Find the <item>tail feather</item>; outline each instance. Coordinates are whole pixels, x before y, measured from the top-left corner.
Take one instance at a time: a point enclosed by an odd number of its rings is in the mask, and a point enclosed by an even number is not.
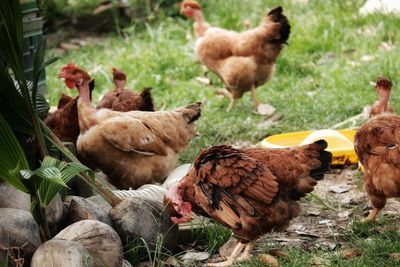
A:
[[[92,99],[92,93],[95,87],[95,79],[92,79],[89,83],[89,87],[90,99]]]
[[[315,142],[314,143],[314,144],[318,144],[320,148],[320,154],[319,159],[321,163],[320,167],[311,171],[310,176],[316,180],[320,180],[323,179],[324,175],[330,168],[330,164],[332,161],[332,153],[329,153],[331,152],[325,150],[327,147],[327,142],[324,140],[319,140]]]
[[[330,164],[332,161],[332,155],[330,152],[323,150],[322,152],[321,150],[320,156],[321,166],[318,168],[311,171],[310,176],[316,180],[322,180],[324,176],[324,174],[330,170]]]
[[[182,112],[184,117],[187,121],[188,124],[195,122],[201,115],[201,107],[202,103],[201,102],[197,102],[186,106],[181,109],[181,113]]]
[[[146,86],[140,94],[143,100],[144,107],[143,111],[155,111],[155,109],[153,101],[151,94],[151,92],[152,88]]]
[[[283,8],[280,6],[276,8],[271,10],[268,14],[268,18],[273,22],[278,23],[280,24],[279,37],[278,39],[274,40],[275,42],[287,44],[287,41],[289,37],[291,31],[291,27],[287,18],[283,13]]]
[[[303,197],[308,193],[313,191],[316,184],[318,180],[322,180],[325,174],[329,171],[330,167],[330,163],[332,162],[332,154],[324,149],[328,148],[327,147],[327,142],[324,140],[318,140],[312,144],[306,145],[305,150],[313,150],[313,154],[311,151],[304,151],[310,155],[314,154],[313,160],[318,159],[320,163],[316,169],[312,169],[308,177],[304,177],[300,180],[298,185],[290,191],[290,197],[295,200],[298,200]],[[318,153],[319,150],[319,155],[314,153]]]

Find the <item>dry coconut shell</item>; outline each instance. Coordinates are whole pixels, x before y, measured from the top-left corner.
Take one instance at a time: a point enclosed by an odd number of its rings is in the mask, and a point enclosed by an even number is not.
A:
[[[30,195],[19,190],[4,182],[0,181],[0,208],[7,208],[20,209],[28,211],[30,211],[31,204],[30,201]]]
[[[56,194],[54,198],[50,201],[49,205],[45,208],[45,213],[48,223],[53,224],[57,224],[63,217],[64,212],[63,211],[63,203],[60,194]]]
[[[154,249],[159,241],[161,234],[163,238],[162,243],[163,248],[170,250],[174,249],[177,243],[178,230],[178,226],[171,222],[170,215],[166,213],[162,204],[158,202],[131,197],[125,199],[115,207],[110,210],[109,215],[113,222],[115,228],[123,241],[128,243],[130,241],[142,238],[151,249]]]
[[[97,220],[112,226],[111,220],[107,214],[95,203],[87,199],[76,196],[69,196],[65,198],[64,203],[68,207],[68,213],[66,219],[66,226],[76,222],[83,220]]]
[[[30,267],[86,267],[93,266],[93,260],[90,254],[84,246],[78,242],[71,241],[67,240],[58,239],[54,239],[46,242],[41,245],[36,251],[33,256]]]
[[[35,251],[40,246],[39,228],[30,212],[24,210],[7,208],[0,208],[0,264],[6,262],[7,257],[12,257],[15,259],[22,259],[26,262],[29,262]]]
[[[67,227],[55,236],[54,239],[63,239],[78,242],[84,246],[91,255],[94,261],[94,266],[98,267],[109,266],[114,266],[118,267],[123,265],[123,252],[122,243],[116,231],[107,224],[94,220],[82,220]]]
[[[115,190],[113,191],[115,195],[122,199],[132,197],[159,202],[159,203],[163,203],[163,199],[165,194],[167,190],[161,186],[153,184],[145,184],[135,190]]]

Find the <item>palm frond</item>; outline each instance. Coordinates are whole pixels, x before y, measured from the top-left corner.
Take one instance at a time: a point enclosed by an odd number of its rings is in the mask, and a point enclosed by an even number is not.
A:
[[[4,119],[0,113],[0,173],[0,177],[6,182],[20,190],[27,193],[30,191],[28,189],[21,180],[19,175],[15,175],[22,169],[28,169],[29,165],[24,153],[17,139],[7,123]]]
[[[66,185],[72,178],[76,176],[80,173],[89,173],[93,174],[93,171],[87,167],[81,164],[73,162],[69,163],[50,157],[45,157],[42,163],[41,168],[35,170],[35,174],[43,178],[39,186],[38,194],[41,201],[41,206],[46,207],[54,197],[63,187],[67,187]]]

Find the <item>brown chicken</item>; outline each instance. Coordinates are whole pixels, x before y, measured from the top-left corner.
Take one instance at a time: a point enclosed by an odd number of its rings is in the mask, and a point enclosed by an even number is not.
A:
[[[76,146],[76,142],[80,131],[79,127],[78,114],[77,104],[78,98],[73,98],[67,95],[64,94],[60,97],[57,109],[53,114],[49,114],[44,120],[45,124],[49,127],[60,140],[64,142],[73,142]],[[91,93],[94,88],[95,84],[93,79],[89,84],[90,94],[91,99]]]
[[[263,21],[258,27],[242,32],[236,32],[211,26],[204,21],[201,9],[201,5],[196,1],[190,0],[182,1],[181,7],[181,11],[186,17],[194,19],[194,29],[196,37],[195,50],[200,62],[219,76],[227,90],[230,92],[231,101],[227,110],[230,111],[233,107],[238,99],[247,91],[251,91],[254,104],[256,108],[261,114],[266,105],[261,105],[257,99],[256,94],[256,87],[261,86],[271,78],[274,71],[277,59],[289,37],[290,33],[290,26],[287,18],[283,15],[283,11],[282,7],[278,7],[270,11]]]
[[[154,107],[153,100],[151,96],[151,88],[146,88],[139,94],[125,89],[126,80],[126,76],[123,72],[116,69],[112,67],[113,76],[113,80],[116,87],[113,91],[107,93],[102,99],[97,106],[97,109],[106,108],[116,111],[123,111],[123,112],[135,110],[148,111],[155,111]]]
[[[373,209],[364,221],[370,221],[375,220],[377,214],[385,207],[387,198],[400,197],[400,117],[392,114],[383,114],[375,116],[367,121],[356,133],[355,138],[354,147],[360,161],[364,169],[364,187],[372,203]]]
[[[77,149],[80,157],[91,166],[96,166],[104,172],[112,184],[121,189],[137,188],[146,183],[161,182],[176,165],[179,155],[189,144],[191,140],[195,135],[195,122],[200,116],[200,103],[193,104],[170,111],[146,112],[141,111],[119,112],[106,109],[97,110],[90,103],[88,83],[90,79],[90,75],[73,64],[69,64],[63,67],[59,77],[65,79],[66,84],[70,89],[75,87],[79,90],[78,109],[80,132],[77,142]]]
[[[374,104],[370,112],[369,116],[370,118],[377,115],[385,113],[394,113],[394,112],[392,108],[389,104],[390,93],[391,91],[392,86],[392,82],[388,79],[384,77],[379,77],[376,83],[376,84],[375,88],[379,98]]]
[[[331,153],[326,151],[327,144],[323,139],[314,143],[295,148],[279,149],[245,148],[239,149],[225,145],[213,147],[204,151],[196,158],[190,171],[184,178],[167,192],[164,198],[165,209],[172,215],[171,220],[175,223],[188,222],[191,218],[190,211],[201,211],[232,230],[239,243],[227,261],[216,266],[229,266],[237,260],[241,260],[248,257],[256,239],[263,234],[268,232],[282,230],[288,225],[291,219],[299,215],[300,209],[298,201],[303,196],[312,191],[318,180],[322,179],[329,167],[332,157]],[[237,259],[244,247],[246,247],[244,255]]]

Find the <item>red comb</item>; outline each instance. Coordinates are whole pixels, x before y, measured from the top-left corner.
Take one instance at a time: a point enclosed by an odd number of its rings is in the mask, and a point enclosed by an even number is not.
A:
[[[193,0],[186,0],[181,3],[181,7],[184,7],[189,6],[194,9],[200,9],[201,11],[201,6],[197,1]]]
[[[71,62],[66,65],[62,66],[61,70],[62,68],[62,70],[67,69],[76,68],[77,66],[73,63]]]

